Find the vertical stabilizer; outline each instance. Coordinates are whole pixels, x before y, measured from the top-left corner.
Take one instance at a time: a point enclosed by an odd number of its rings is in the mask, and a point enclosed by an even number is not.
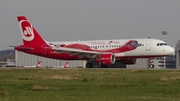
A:
[[[36,64],[36,68],[40,68],[41,67],[42,61],[38,61],[37,66]]]
[[[68,68],[69,66],[69,62],[66,62],[64,66],[64,68]]]
[[[20,26],[20,30],[22,35],[22,38],[25,46],[26,45],[41,44],[39,45],[45,44],[45,41],[43,39],[35,29],[32,25],[27,19],[25,16],[17,16],[18,22]]]

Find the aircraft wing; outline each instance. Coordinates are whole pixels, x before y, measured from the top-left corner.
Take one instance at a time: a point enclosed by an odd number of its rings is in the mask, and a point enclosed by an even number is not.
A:
[[[94,56],[96,56],[96,54],[102,54],[102,52],[89,51],[85,50],[71,48],[61,47],[55,48],[57,47],[51,47],[52,49],[58,53],[65,53],[63,52],[68,53],[71,55],[76,55],[74,54],[81,56],[82,57],[95,58]]]

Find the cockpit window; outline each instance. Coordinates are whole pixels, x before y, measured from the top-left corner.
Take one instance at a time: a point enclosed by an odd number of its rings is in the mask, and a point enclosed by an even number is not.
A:
[[[157,46],[167,46],[167,44],[165,43],[157,43]]]

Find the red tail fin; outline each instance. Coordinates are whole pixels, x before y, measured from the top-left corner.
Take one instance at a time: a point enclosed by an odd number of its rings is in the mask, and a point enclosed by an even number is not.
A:
[[[64,68],[68,68],[69,66],[69,62],[66,62],[64,66]]]
[[[30,45],[37,44],[42,44],[40,45],[45,44],[45,41],[43,39],[38,33],[28,20],[27,20],[25,16],[18,16],[17,19],[18,19],[18,23],[19,23],[22,36],[22,37],[24,44],[25,45],[32,44]]]
[[[37,66],[36,64],[36,68],[40,68],[42,61],[38,61]]]

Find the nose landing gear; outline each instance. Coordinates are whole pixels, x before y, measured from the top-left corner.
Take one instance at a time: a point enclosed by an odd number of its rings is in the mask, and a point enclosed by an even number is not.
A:
[[[154,65],[151,57],[149,60],[149,68],[154,68]]]
[[[154,64],[150,64],[149,66],[150,68],[154,68]]]

